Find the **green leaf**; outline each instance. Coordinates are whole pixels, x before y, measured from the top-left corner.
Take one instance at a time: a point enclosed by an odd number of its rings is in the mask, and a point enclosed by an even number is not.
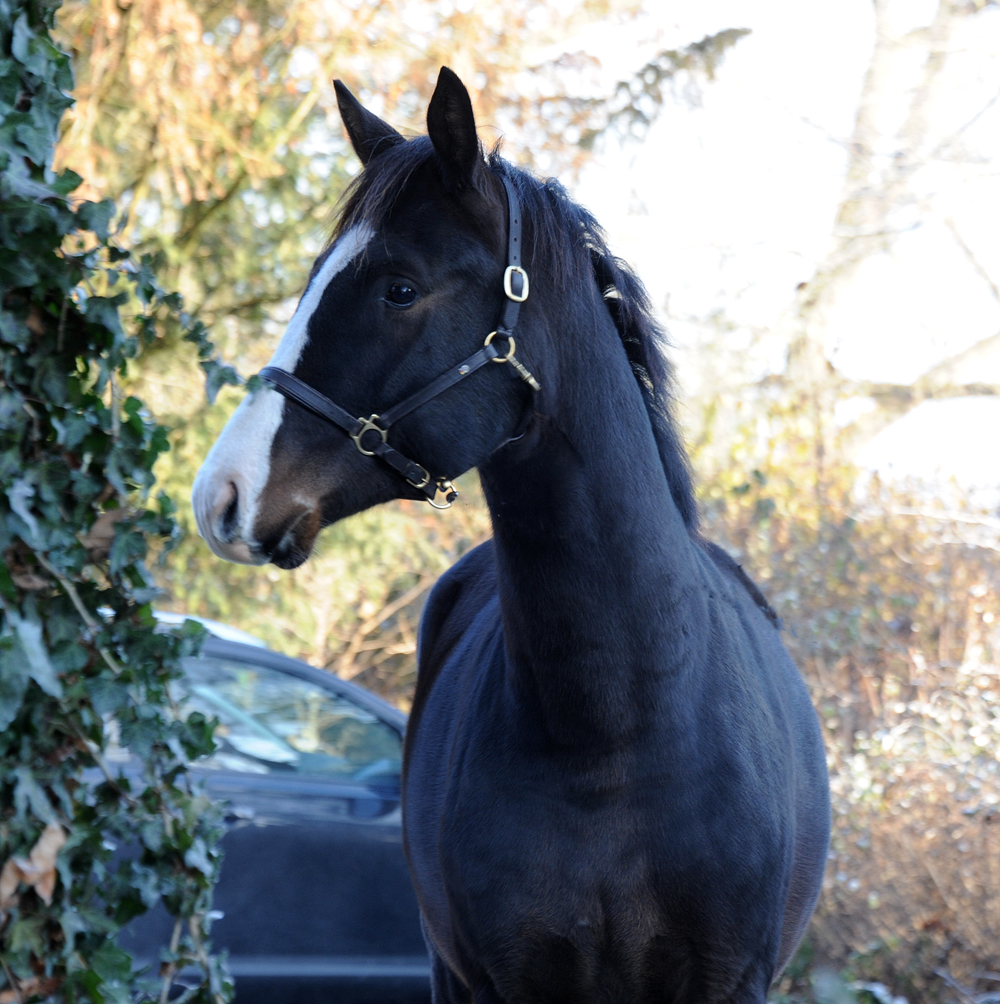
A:
[[[36,493],[35,487],[27,480],[22,478],[15,481],[6,493],[12,509],[17,516],[22,520],[28,531],[27,542],[33,544],[38,543],[40,535],[38,521],[28,505]]]
[[[132,958],[109,939],[93,955],[91,963],[94,972],[105,982],[120,981],[124,982],[129,980],[132,970]]]
[[[160,731],[156,722],[145,719],[121,723],[121,744],[126,747],[135,755],[144,760],[148,759],[154,746],[160,738]]]
[[[201,837],[196,837],[191,846],[184,854],[184,862],[190,867],[196,869],[209,878],[214,875],[216,866],[210,857],[204,841]]]
[[[12,289],[30,287],[38,283],[39,279],[39,274],[30,258],[25,257],[12,250],[0,248],[0,286]],[[0,144],[2,144],[2,137],[0,137]]]
[[[158,854],[163,846],[165,834],[163,820],[159,817],[155,817],[142,825],[140,832],[141,838],[143,845],[155,854]]]
[[[74,974],[74,982],[78,982],[90,998],[93,1004],[105,1004],[104,998],[100,991],[101,978],[91,969],[87,969],[82,972]]]
[[[11,53],[27,70],[38,73],[39,69],[34,69],[30,64],[32,58],[30,50],[33,34],[29,26],[26,13],[22,13],[17,19],[14,24],[11,40]],[[44,71],[44,62],[39,68]]]
[[[210,404],[214,402],[221,388],[226,385],[239,386],[241,381],[238,374],[234,368],[214,361],[201,363],[206,375],[206,382],[205,386],[207,398]]]
[[[110,554],[110,567],[113,574],[117,574],[130,564],[145,557],[148,547],[144,534],[133,527],[119,525]]]
[[[25,820],[27,811],[29,807],[36,818],[44,823],[54,822],[56,818],[51,802],[27,765],[22,764],[14,769],[15,785],[14,800],[16,813],[19,820]]]
[[[86,667],[90,661],[90,653],[86,647],[77,643],[72,643],[62,646],[52,653],[52,663],[60,675],[80,670]]]
[[[66,944],[66,952],[71,951],[75,946],[75,935],[88,932],[89,926],[84,918],[75,908],[67,907],[60,915],[60,924]]]
[[[181,737],[188,759],[193,760],[209,755],[215,751],[216,745],[214,738],[215,729],[218,725],[218,719],[208,719],[200,712],[194,711],[189,714],[187,719],[183,724],[183,731]]]
[[[119,313],[120,301],[118,297],[111,297],[93,296],[88,299],[84,312],[88,321],[99,325],[118,337],[123,335]]]
[[[7,729],[20,709],[29,678],[27,662],[14,638],[0,638],[0,731]],[[2,574],[6,575],[5,567]]]
[[[45,953],[46,940],[44,936],[45,917],[37,916],[26,916],[22,914],[11,926],[10,930],[6,933],[10,951],[16,953],[27,950],[37,957],[43,957]]]
[[[129,691],[127,685],[117,680],[102,677],[89,683],[88,688],[95,711],[102,716],[114,714],[129,703]]]
[[[30,675],[46,694],[55,697],[62,697],[62,687],[45,645],[41,625],[33,608],[26,603],[27,615],[23,616],[11,605],[5,605],[5,614],[16,634],[20,652],[24,659]]]
[[[162,880],[157,868],[133,860],[130,864],[128,876],[131,886],[140,896],[145,908],[151,908],[159,902]],[[152,831],[147,831],[147,826],[153,826],[152,820],[142,827],[143,844],[150,850],[157,854],[162,852],[164,832],[163,821],[159,818],[158,837],[152,837]]]
[[[76,214],[77,224],[80,229],[94,232],[101,241],[108,240],[110,223],[115,211],[115,204],[110,200],[104,200],[99,203],[85,201],[78,208]]]
[[[7,343],[23,349],[27,346],[30,340],[30,332],[26,324],[14,315],[6,311],[0,310],[0,339]],[[4,253],[0,251],[0,259]]]
[[[0,563],[0,593],[4,598],[13,602],[17,602],[18,597],[16,589],[12,580],[8,569],[6,563]]]
[[[58,176],[52,185],[53,191],[60,195],[65,196],[76,189],[83,181],[82,177],[70,169],[66,169],[62,174]]]
[[[51,129],[38,128],[38,123],[26,124],[19,124],[15,129],[15,135],[32,160],[37,164],[42,165],[47,163],[51,150]]]

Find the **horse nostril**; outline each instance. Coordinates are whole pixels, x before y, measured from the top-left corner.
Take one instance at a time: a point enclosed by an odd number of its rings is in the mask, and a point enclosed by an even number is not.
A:
[[[222,514],[220,522],[220,529],[222,538],[227,541],[231,541],[238,527],[238,516],[239,494],[236,485],[232,484],[233,495]]]

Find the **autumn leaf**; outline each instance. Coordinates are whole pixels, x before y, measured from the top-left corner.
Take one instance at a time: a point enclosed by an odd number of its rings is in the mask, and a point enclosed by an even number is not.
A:
[[[80,539],[91,561],[98,562],[105,560],[108,556],[115,537],[115,525],[129,515],[128,509],[121,507],[103,512],[97,519],[86,535],[82,536]]]
[[[57,875],[55,866],[58,853],[68,838],[60,823],[53,822],[47,825],[27,858],[12,856],[5,863],[0,876],[0,914],[16,902],[18,885],[22,882],[33,887],[47,906],[51,904]]]

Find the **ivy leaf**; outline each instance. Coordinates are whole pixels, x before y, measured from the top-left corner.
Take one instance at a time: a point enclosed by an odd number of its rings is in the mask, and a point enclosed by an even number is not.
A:
[[[91,296],[88,300],[84,312],[88,321],[98,324],[119,336],[123,335],[118,309],[121,301],[116,297]]]
[[[16,603],[18,598],[16,589],[6,564],[0,564],[0,593],[4,598]]]
[[[45,53],[33,53],[32,50],[35,37],[29,26],[26,14],[22,13],[15,21],[11,41],[11,54],[30,72],[40,75],[44,75],[45,65]]]
[[[36,518],[29,508],[29,502],[35,495],[35,487],[24,479],[18,479],[7,491],[7,495],[14,513],[19,516],[27,527],[30,535],[28,542],[33,544],[39,541],[39,525]]]
[[[7,934],[11,953],[17,953],[27,950],[38,957],[43,957],[45,953],[45,947],[44,930],[45,918],[41,916],[22,916],[12,924],[10,930]]]
[[[55,822],[55,814],[51,804],[43,789],[38,783],[29,767],[22,764],[15,768],[13,773],[15,778],[14,802],[17,818],[23,821],[29,807],[36,818],[47,824]]]
[[[104,200],[99,203],[88,201],[83,202],[76,211],[77,224],[80,229],[94,232],[101,241],[108,240],[110,223],[115,211],[115,204],[110,200]]]
[[[30,259],[26,258],[11,250],[0,248],[0,284],[9,288],[21,288],[33,286],[39,281],[39,274]],[[2,135],[0,135],[0,146],[2,146]]]
[[[105,982],[122,981],[128,981],[131,975],[131,960],[129,955],[112,942],[108,941],[93,955],[91,963],[94,972]]]
[[[209,404],[213,403],[222,387],[228,385],[237,386],[241,383],[238,372],[231,366],[213,361],[201,363],[206,375],[205,391]]]
[[[71,952],[75,945],[75,936],[87,932],[89,926],[83,916],[75,908],[69,907],[60,913],[60,923],[65,941],[66,951]]]
[[[102,716],[113,715],[128,704],[129,698],[129,693],[127,685],[119,681],[104,677],[94,680],[88,687],[95,712]]]
[[[206,876],[213,876],[215,869],[215,864],[210,858],[204,840],[198,836],[184,855],[184,861],[188,866],[196,869]]]
[[[66,196],[80,186],[83,181],[82,177],[70,169],[66,169],[63,173],[59,175],[53,183],[52,188],[55,193],[61,196]]]
[[[112,574],[118,574],[127,566],[145,557],[148,547],[144,534],[131,526],[124,526],[120,522],[116,528],[115,539],[110,551],[109,563]]]
[[[6,311],[0,310],[0,339],[7,343],[24,349],[30,340],[30,332],[26,324],[14,315]]]
[[[0,731],[7,729],[20,709],[29,678],[27,663],[14,637],[0,638]]]
[[[4,610],[7,618],[16,633],[20,651],[27,665],[30,675],[46,694],[55,697],[62,697],[62,687],[45,646],[41,625],[34,611],[29,609],[29,615],[23,618],[11,605],[5,605]]]
[[[15,136],[34,162],[44,164],[49,151],[51,147],[48,134],[52,131],[51,125],[42,129],[37,128],[37,123],[18,125],[15,130]],[[37,114],[33,108],[32,118],[38,118]]]

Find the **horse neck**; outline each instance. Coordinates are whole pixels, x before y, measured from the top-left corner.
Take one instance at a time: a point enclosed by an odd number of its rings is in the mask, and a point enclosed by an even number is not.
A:
[[[501,449],[479,470],[493,522],[499,588],[511,693],[536,706],[549,735],[560,745],[621,746],[654,714],[664,676],[682,673],[692,662],[690,649],[704,633],[697,626],[704,613],[704,595],[691,536],[672,497],[642,395],[610,317],[595,286],[568,318],[561,305],[523,332],[524,345],[544,343],[544,352],[530,352],[543,387],[536,403],[536,414],[524,436]]]

